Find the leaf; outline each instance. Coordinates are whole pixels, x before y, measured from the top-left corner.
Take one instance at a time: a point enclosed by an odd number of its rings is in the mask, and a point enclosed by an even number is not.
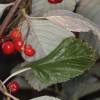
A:
[[[67,10],[65,14],[65,10],[63,11],[62,9],[60,12],[60,9],[57,13],[57,16],[55,16],[56,15],[56,11],[53,11],[47,13],[47,16],[46,14],[44,15],[48,17],[46,18],[48,19],[53,23],[60,25],[61,27],[65,27],[67,30],[76,32],[80,32],[80,38],[85,41],[89,43],[89,45],[96,49],[98,56],[100,56],[100,44],[99,46],[100,42],[100,30],[98,26],[90,20],[86,18],[79,14],[68,11]],[[61,16],[58,16],[59,15],[61,14]],[[90,32],[87,31],[91,30],[90,31]],[[61,12],[62,10],[62,14]],[[53,13],[55,12],[55,14]]]
[[[90,84],[85,85],[87,84],[84,84],[80,85],[80,89],[79,87],[78,89],[74,95],[72,96],[71,100],[77,100],[77,99],[86,95],[100,90],[100,83],[99,82],[95,83],[90,85]]]
[[[61,100],[67,100],[67,98],[70,100],[78,100],[78,99],[91,94],[92,95],[94,94],[92,93],[100,90],[100,82],[97,80],[99,79],[97,79],[91,75],[85,74],[83,75],[82,75],[79,77],[77,77],[68,82],[64,83],[63,88],[62,98],[64,98]]]
[[[88,18],[94,22],[94,23],[98,25],[98,27],[100,27],[100,20],[99,22],[100,15],[100,11],[99,13],[100,7],[100,0],[93,0],[91,3],[91,0],[83,0],[85,1],[81,0],[80,3],[79,8],[78,6],[77,12]],[[96,49],[98,56],[99,58],[100,56],[100,32],[98,31],[99,32],[95,32],[97,31],[96,27],[95,30],[92,34],[91,31],[89,34],[85,33],[84,34],[82,33],[80,34],[80,38],[81,38],[85,41],[86,41]],[[100,30],[99,28],[97,29]]]
[[[31,61],[35,61],[46,56],[54,50],[61,42],[61,41],[67,37],[71,37],[72,36],[74,37],[73,33],[68,31],[64,28],[62,28],[58,25],[56,25],[52,23],[46,19],[39,19],[29,18],[28,21],[30,22],[31,30],[30,28],[30,33],[27,37],[27,44],[31,44],[33,48],[37,49],[36,50],[36,55],[34,57],[30,57],[26,56],[23,52],[23,57],[26,61],[30,62]],[[21,27],[21,30],[23,34],[24,39],[25,38],[27,33],[28,28],[27,23],[28,22],[24,21]]]
[[[90,31],[90,29],[87,24],[87,23],[84,22],[84,20],[80,20],[79,18],[75,18],[67,16],[48,16],[47,19],[48,19],[54,23],[58,24],[64,27],[69,31],[78,32],[86,32]]]
[[[52,4],[48,3],[48,0],[32,0],[32,16],[43,16],[43,14],[51,10],[60,9],[71,10],[72,12],[75,8],[76,2],[75,0],[63,0],[63,2],[58,4]]]
[[[77,100],[80,98],[84,96],[96,94],[94,93],[100,90],[100,80],[99,82],[98,77],[100,77],[100,62],[96,62],[98,63],[95,63],[91,69],[90,68],[89,73],[86,73],[80,76],[73,79],[68,82],[63,83],[63,90],[62,97],[63,99],[61,100],[66,100],[68,98],[70,100],[74,100],[72,99]]]
[[[32,62],[31,66],[29,63],[29,68],[30,66],[33,70],[34,75],[40,80],[43,82],[50,83],[56,83],[63,82],[78,75],[83,73],[86,69],[87,70],[94,64],[95,60],[95,52],[90,48],[89,48],[87,44],[83,43],[79,40],[74,38],[68,38],[64,40],[52,53],[43,59],[40,60],[36,62]]]
[[[45,17],[53,23],[54,23],[66,28],[67,30],[77,32],[87,32],[91,30],[92,30],[90,26],[91,26],[90,23],[95,24],[91,22],[91,21],[84,17],[76,13],[70,12],[72,11],[64,10],[52,10],[54,11],[49,11],[49,12],[44,14]]]
[[[99,22],[100,18],[100,0],[93,0],[91,3],[91,0],[83,0],[85,1],[81,0],[80,1],[80,3],[77,9],[77,11],[78,13],[83,15],[84,16],[88,18],[98,25],[99,25],[100,28],[100,20]]]
[[[86,43],[82,43],[79,39],[71,38],[66,38],[52,53],[44,58],[39,60],[40,61],[32,62],[23,66],[20,66],[16,67],[17,71],[19,67],[21,69],[26,66],[26,67],[30,67],[34,70],[27,72],[25,72],[22,76],[26,77],[25,78],[31,86],[35,89],[39,90],[39,91],[45,88],[50,85],[62,82],[64,82],[81,74],[85,72],[84,71],[88,70],[94,63],[96,59],[95,57],[95,53],[93,49],[89,47]]]
[[[9,6],[13,5],[13,3],[8,3],[10,4],[0,4],[0,17],[1,17],[5,9]]]
[[[43,96],[39,97],[32,99],[30,100],[61,100],[59,99],[54,97],[48,96]]]

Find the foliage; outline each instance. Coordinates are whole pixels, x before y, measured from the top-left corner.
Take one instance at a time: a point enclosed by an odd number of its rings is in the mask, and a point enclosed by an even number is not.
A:
[[[32,68],[32,72],[29,73],[26,79],[28,80],[32,87],[38,90],[40,90],[46,87],[56,83],[64,82],[81,74],[85,72],[83,71],[89,70],[91,66],[95,63],[96,58],[95,51],[85,43],[82,43],[82,41],[78,39],[73,38],[75,37],[69,37],[71,38],[67,38],[61,42],[59,46],[51,53],[47,56],[42,59],[39,60],[34,62],[34,61],[24,65],[20,66],[20,65],[17,67],[16,68],[18,71],[18,67],[20,67],[20,69],[27,67],[31,67]],[[27,71],[25,74],[27,75]],[[40,80],[38,81],[36,81],[36,80]],[[30,78],[29,76],[30,74]],[[32,76],[32,79],[31,78]]]
[[[29,2],[26,0],[25,3],[23,2],[19,5],[18,5],[13,6],[14,10],[12,8],[11,14],[8,14],[8,16],[4,22],[1,27],[0,33],[1,35],[4,31],[4,30],[8,28],[11,29],[12,27],[17,25],[20,20],[20,22],[18,26],[21,30],[23,34],[22,33],[23,36],[24,44],[28,44],[27,43],[32,45],[32,47],[36,49],[36,55],[33,57],[29,57],[25,56],[22,52],[22,57],[27,61],[29,61],[27,63],[16,66],[13,71],[14,72],[7,80],[2,83],[4,85],[9,79],[18,74],[24,77],[33,88],[38,90],[40,91],[45,88],[52,85],[53,84],[65,82],[67,83],[71,79],[79,77],[79,75],[81,75],[86,71],[90,71],[92,66],[95,64],[96,58],[96,52],[99,56],[100,54],[100,47],[99,45],[100,41],[99,37],[100,30],[96,24],[95,23],[99,23],[97,13],[96,15],[97,17],[93,18],[94,24],[92,21],[84,17],[79,14],[71,12],[76,9],[75,8],[77,1],[79,2],[79,0],[64,0],[64,2],[54,6],[50,4],[45,0],[39,1],[41,0],[33,0],[32,3],[32,7],[33,8],[26,6],[27,2],[29,6],[31,1]],[[96,90],[99,87],[100,83],[98,83],[91,85],[86,85],[86,83],[80,85],[76,91],[76,94],[72,94],[70,99],[74,100],[78,98],[80,96],[86,95],[86,94]],[[78,8],[78,11],[87,17],[91,19],[93,19],[92,18],[96,11],[98,11],[98,6],[96,6],[96,8],[88,17],[88,11],[92,9],[88,6],[83,10],[85,2],[89,5],[90,4],[90,0],[81,0],[81,4],[80,2],[81,7]],[[0,18],[6,8],[13,5],[14,3],[11,3],[7,4],[0,4]],[[76,39],[73,34],[73,32],[79,32],[80,36],[81,39]],[[11,19],[14,14],[15,11],[17,18],[16,19],[12,21],[11,20]],[[32,12],[30,16],[26,14],[27,10],[28,10],[28,8],[30,13],[30,8]],[[3,93],[7,96],[14,98],[14,97],[7,92],[8,94]],[[93,5],[97,3],[100,1],[96,0],[94,2],[93,0]],[[40,98],[32,99],[35,100],[41,100],[42,98],[41,96]],[[88,42],[82,42],[81,38],[82,39],[83,39]],[[23,7],[25,8],[26,12],[23,12]],[[83,90],[83,94],[80,94],[81,90]],[[20,70],[19,72],[15,72],[16,70]],[[17,10],[18,6],[20,6],[19,7],[18,12]],[[16,1],[15,5],[16,4],[18,3],[17,0]],[[11,22],[9,26],[8,23],[10,22],[11,21]],[[87,88],[85,92],[84,88]],[[51,97],[47,97],[48,99],[50,98],[51,100]],[[22,1],[18,0],[19,2],[20,3]],[[89,91],[87,89],[91,88]],[[22,74],[19,73],[25,72]],[[23,22],[23,18],[25,19]],[[93,86],[93,88],[90,87]],[[64,88],[67,89],[69,88]]]

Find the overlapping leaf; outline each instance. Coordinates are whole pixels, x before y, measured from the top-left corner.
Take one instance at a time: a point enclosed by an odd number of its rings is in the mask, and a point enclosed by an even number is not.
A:
[[[78,6],[77,12],[88,18],[94,22],[94,23],[98,25],[99,28],[100,26],[100,19],[99,21],[100,15],[100,0],[93,0],[91,3],[91,0],[81,0],[80,3],[79,8]],[[95,48],[96,48],[98,55],[99,58],[100,56],[100,32],[94,32],[97,31],[96,27],[95,30],[93,33],[86,34],[88,33],[81,34],[81,36],[80,37],[86,41]]]
[[[63,9],[73,11],[74,10],[76,5],[76,1],[74,0],[63,0],[63,2],[62,3],[54,4],[49,3],[48,0],[32,0],[32,16],[43,16],[43,14],[48,12],[49,11],[57,9]]]
[[[73,38],[68,38],[64,40],[52,53],[43,59],[39,61],[31,63],[33,64],[28,66],[33,68],[33,72],[38,79],[44,82],[51,83],[57,83],[65,81],[70,79],[71,78],[72,78],[84,72],[84,70],[86,70],[90,68],[95,61],[95,52],[84,43],[83,44],[80,40]]]
[[[54,23],[66,28],[66,29],[70,31],[81,32],[87,32],[91,30],[94,30],[92,29],[96,27],[95,24],[88,19],[76,13],[70,12],[72,11],[62,10],[54,10],[49,12],[43,15],[45,16],[45,17],[53,23]]]
[[[36,55],[33,57],[29,57],[23,54],[24,59],[27,61],[31,61],[35,60],[34,61],[44,57],[54,50],[61,42],[61,41],[67,37],[69,37],[74,36],[72,32],[68,31],[64,28],[63,28],[58,25],[53,24],[53,23],[46,19],[39,19],[29,18],[29,20],[27,21],[29,21],[31,26],[29,34],[27,37],[27,44],[31,44],[34,49],[35,47],[36,51]],[[23,37],[26,37],[26,35],[28,28],[26,20],[25,22],[23,22],[22,26],[21,26],[23,34]]]
[[[44,15],[47,16],[47,20],[48,18],[51,22],[59,25],[66,28],[66,29],[70,31],[82,32],[81,34],[80,32],[80,37],[82,40],[83,38],[85,42],[86,41],[94,48],[95,48],[99,56],[100,56],[100,30],[98,26],[90,20],[86,18],[79,14],[68,11],[65,12],[65,9],[64,11],[62,10],[56,11],[55,9],[55,11],[51,11]],[[57,11],[57,16],[56,17],[56,13]],[[90,31],[90,32],[87,31],[91,30]]]
[[[79,40],[74,38],[68,38],[64,40],[51,54],[44,58],[38,61],[27,64],[24,66],[18,66],[18,67],[22,68],[26,66],[27,67],[31,67],[32,69],[32,71],[27,72],[23,75],[25,78],[33,88],[39,90],[39,91],[43,89],[52,84],[63,82],[64,82],[83,73],[84,71],[89,69],[94,63],[96,59],[95,58],[95,54],[94,50],[87,45],[88,44],[83,43]],[[17,66],[16,68],[18,70]]]
[[[77,9],[77,11],[78,13],[83,15],[84,16],[88,18],[94,22],[98,25],[99,25],[100,28],[100,0],[93,0],[91,3],[91,0],[80,0],[80,4]]]

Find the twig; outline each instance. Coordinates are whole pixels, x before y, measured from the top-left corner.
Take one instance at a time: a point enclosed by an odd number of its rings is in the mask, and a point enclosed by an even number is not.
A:
[[[26,71],[31,70],[31,68],[24,68],[24,69],[17,71],[16,72],[12,74],[3,81],[3,84],[5,84],[8,80],[17,75]]]
[[[14,100],[19,100],[19,99],[15,97],[11,94],[8,93],[7,89],[3,83],[2,82],[1,80],[0,83],[0,90],[6,97],[7,95],[7,100],[10,100],[10,98]]]
[[[17,9],[22,0],[16,0],[15,3],[9,12],[7,16],[1,26],[0,31],[0,35],[5,32],[6,29],[9,23],[13,17],[13,16]]]
[[[10,94],[6,92],[4,92],[5,95],[13,99],[14,100],[19,100],[19,99]]]

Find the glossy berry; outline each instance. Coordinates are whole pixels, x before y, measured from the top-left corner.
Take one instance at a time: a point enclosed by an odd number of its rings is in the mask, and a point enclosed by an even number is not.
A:
[[[6,41],[8,42],[4,42],[2,45],[2,49],[4,53],[8,55],[13,53],[14,51],[14,44],[10,41]]]
[[[49,3],[54,4],[60,3],[64,0],[48,0]]]
[[[7,86],[12,93],[16,93],[20,88],[19,84],[15,81],[13,81],[9,83],[8,86]]]
[[[24,43],[22,39],[16,39],[14,42],[15,50],[17,51],[21,51],[21,49]]]
[[[30,56],[34,56],[36,52],[32,47],[31,45],[25,45],[24,47],[24,51],[25,55]]]
[[[18,28],[14,28],[11,32],[10,34],[10,38],[14,40],[17,39],[21,38],[22,34]]]

